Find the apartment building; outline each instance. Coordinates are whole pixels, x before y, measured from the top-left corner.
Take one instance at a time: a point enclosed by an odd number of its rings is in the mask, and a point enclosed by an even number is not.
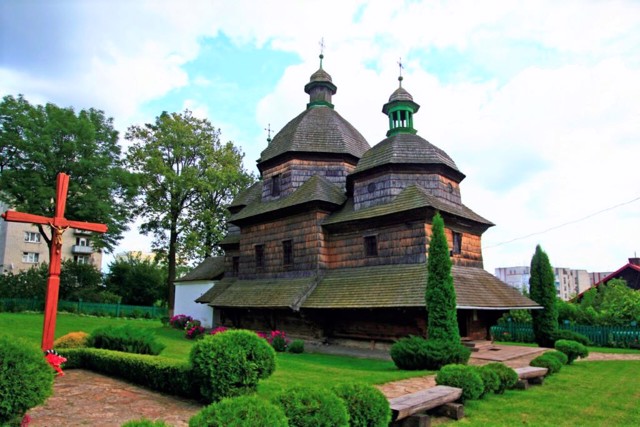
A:
[[[0,218],[0,273],[16,273],[49,261],[48,247],[37,226],[25,223],[7,222]],[[92,264],[101,270],[102,262],[102,252],[93,248],[91,241],[92,232],[81,230],[69,229],[63,234],[62,260],[72,259],[76,262]],[[6,211],[6,206],[0,204],[0,211]]]
[[[564,300],[569,300],[574,296],[583,292],[593,285],[590,274],[586,270],[557,267],[559,268],[553,268],[554,272],[554,278],[557,296]],[[495,269],[495,276],[509,285],[521,291],[529,289],[530,270],[530,266],[513,266],[511,267],[501,267]]]

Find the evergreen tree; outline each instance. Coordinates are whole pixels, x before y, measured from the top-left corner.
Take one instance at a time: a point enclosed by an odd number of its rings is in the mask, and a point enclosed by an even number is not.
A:
[[[544,347],[553,347],[554,341],[551,337],[557,328],[558,316],[558,311],[556,305],[556,290],[554,282],[554,273],[547,255],[538,244],[531,262],[531,274],[529,282],[531,299],[543,307],[543,310],[532,310],[532,320],[535,339],[539,346]]]
[[[429,246],[427,265],[428,274],[426,291],[425,296],[427,312],[428,339],[433,340],[440,340],[460,343],[460,338],[457,321],[456,304],[456,298],[451,271],[452,264],[449,253],[449,248],[445,234],[444,221],[438,212],[432,220],[432,234]]]

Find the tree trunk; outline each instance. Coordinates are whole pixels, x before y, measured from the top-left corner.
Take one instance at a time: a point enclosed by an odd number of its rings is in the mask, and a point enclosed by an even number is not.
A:
[[[168,261],[168,271],[167,284],[169,293],[168,294],[168,303],[170,316],[174,316],[175,294],[175,289],[174,282],[176,274],[176,257],[177,235],[177,225],[175,220],[172,220],[170,234]]]

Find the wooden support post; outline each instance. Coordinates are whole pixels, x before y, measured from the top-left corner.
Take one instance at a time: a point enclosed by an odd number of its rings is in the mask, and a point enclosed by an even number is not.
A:
[[[434,409],[434,413],[440,416],[445,416],[454,420],[461,420],[464,416],[464,405],[460,403],[446,403]]]
[[[529,387],[529,380],[525,379],[519,379],[514,388],[520,390],[527,390]]]
[[[422,414],[414,414],[408,417],[398,421],[392,423],[391,426],[394,427],[431,427],[431,418],[429,415],[421,413]]]
[[[543,385],[545,377],[534,377],[536,378],[531,378],[528,380],[531,385]]]

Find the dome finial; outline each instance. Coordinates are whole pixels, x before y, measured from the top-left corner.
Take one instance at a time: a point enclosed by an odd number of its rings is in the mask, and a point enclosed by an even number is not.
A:
[[[325,46],[324,42],[324,38],[322,36],[320,43],[319,41],[320,49],[320,56],[319,54],[320,61],[320,69],[322,69],[322,64],[324,56],[323,54]]]
[[[271,133],[272,131],[270,127],[270,123],[269,123],[267,128],[264,128],[264,130],[266,130],[268,134],[267,140],[268,144],[270,144],[272,140],[271,137]]]
[[[402,60],[400,56],[398,63],[397,61],[397,63],[399,67],[399,75],[398,79],[399,83],[399,87],[402,87],[402,79],[403,81],[402,71],[404,67],[402,63]]]

